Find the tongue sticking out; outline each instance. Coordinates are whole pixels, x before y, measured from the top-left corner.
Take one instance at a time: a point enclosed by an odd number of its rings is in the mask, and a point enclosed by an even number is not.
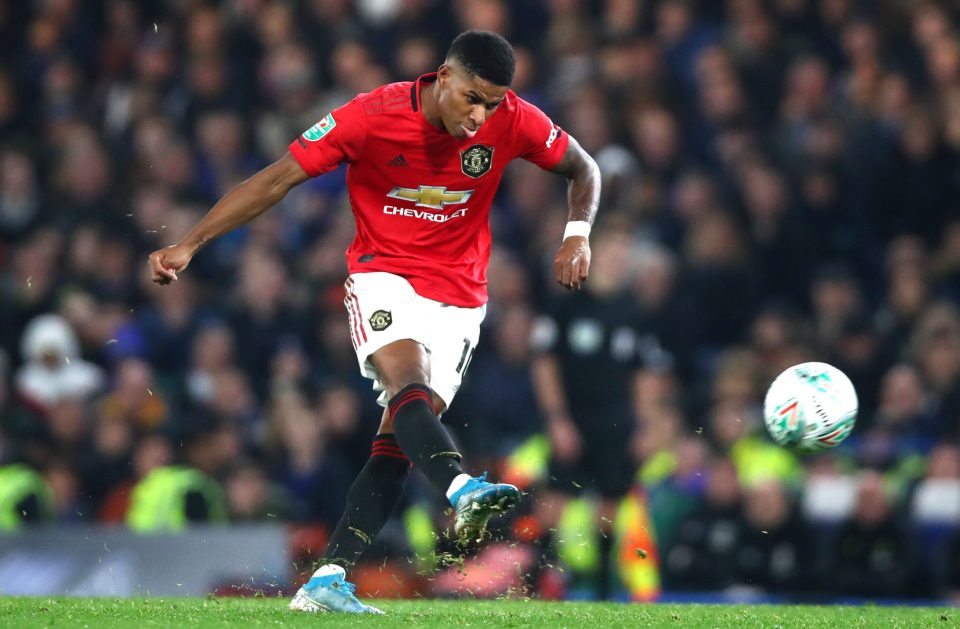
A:
[[[476,130],[472,131],[465,126],[461,124],[460,126],[464,131],[467,137],[468,138],[472,138],[477,134]]]

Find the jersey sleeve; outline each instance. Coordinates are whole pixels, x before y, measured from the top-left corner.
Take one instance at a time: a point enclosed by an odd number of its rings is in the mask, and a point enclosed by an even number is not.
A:
[[[367,133],[367,123],[363,108],[357,97],[348,103],[328,114],[314,125],[302,133],[289,147],[290,152],[307,174],[312,177],[323,174],[335,169],[342,163],[356,161],[364,145]]]
[[[552,121],[545,113],[535,106],[523,100],[518,97],[517,120],[517,155],[547,170],[551,169],[559,163],[565,153],[569,139],[567,133]]]

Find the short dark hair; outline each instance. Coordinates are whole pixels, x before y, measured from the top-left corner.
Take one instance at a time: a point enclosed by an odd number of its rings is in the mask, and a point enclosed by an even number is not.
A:
[[[470,30],[459,34],[451,44],[446,56],[447,60],[456,60],[470,73],[499,86],[511,86],[516,67],[515,53],[509,42],[499,34],[490,31]]]

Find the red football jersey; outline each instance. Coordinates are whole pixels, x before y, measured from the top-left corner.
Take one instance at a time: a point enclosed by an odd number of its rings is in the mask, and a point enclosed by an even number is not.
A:
[[[290,144],[291,153],[309,176],[322,175],[346,161],[348,194],[356,223],[356,237],[346,253],[349,273],[384,271],[405,277],[420,296],[461,307],[477,307],[487,302],[486,273],[491,245],[488,214],[505,165],[518,156],[549,170],[562,160],[569,137],[540,110],[510,91],[473,138],[459,139],[431,125],[421,113],[420,87],[437,79],[435,74],[427,74],[415,81],[389,84],[357,97],[325,117]]]

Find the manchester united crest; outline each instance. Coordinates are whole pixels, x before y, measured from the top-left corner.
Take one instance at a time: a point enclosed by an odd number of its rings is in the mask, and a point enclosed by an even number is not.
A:
[[[463,173],[468,176],[474,178],[478,178],[487,173],[490,169],[492,165],[493,148],[480,144],[476,144],[460,152],[461,158],[461,168]]]
[[[369,321],[371,328],[375,331],[382,331],[388,328],[392,323],[392,316],[390,311],[382,310],[377,310],[370,316]]]

